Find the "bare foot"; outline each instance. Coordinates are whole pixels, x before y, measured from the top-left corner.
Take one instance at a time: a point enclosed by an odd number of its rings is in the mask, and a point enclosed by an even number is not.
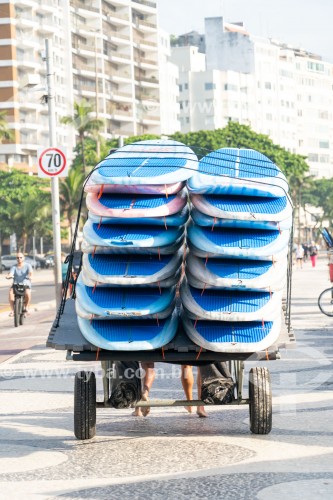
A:
[[[189,413],[192,414],[193,409],[192,406],[184,406],[185,410]]]
[[[150,412],[150,407],[142,407],[141,410],[143,416],[146,417]],[[146,389],[142,394],[142,401],[149,401],[149,396],[148,398],[149,393]]]
[[[141,410],[141,409],[142,408],[138,407],[132,412],[132,416],[138,417],[142,417],[143,416]]]
[[[208,417],[208,415],[205,410],[203,406],[198,406],[197,409],[197,414],[199,418],[203,418]]]

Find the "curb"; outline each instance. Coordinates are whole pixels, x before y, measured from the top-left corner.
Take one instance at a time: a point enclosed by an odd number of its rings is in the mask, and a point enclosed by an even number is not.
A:
[[[31,304],[30,309],[31,312],[38,312],[48,310],[52,311],[53,310],[55,314],[56,305],[56,301],[55,299],[51,301],[42,302],[35,304]],[[8,314],[10,310],[9,306],[8,306],[0,312],[0,319],[9,318]]]

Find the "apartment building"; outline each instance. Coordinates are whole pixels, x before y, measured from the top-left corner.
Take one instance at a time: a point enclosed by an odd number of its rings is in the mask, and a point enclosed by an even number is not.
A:
[[[69,50],[68,24],[63,20],[70,19],[66,3],[59,0],[16,0],[12,1],[0,0],[0,110],[6,111],[10,128],[14,131],[15,139],[12,143],[5,143],[0,146],[0,163],[11,167],[21,167],[31,172],[35,171],[37,148],[44,145],[49,145],[48,122],[48,107],[43,96],[46,92],[45,38],[51,38],[53,42],[54,65],[57,69],[55,75],[56,97],[56,113],[58,123],[60,116],[71,114],[73,105],[71,92],[68,92],[68,86],[71,60],[66,57]],[[57,130],[57,141],[59,145],[74,145],[74,135],[64,127],[59,126]]]
[[[159,75],[160,103],[161,134],[167,136],[177,131],[180,131],[179,108],[179,70],[177,65],[171,62],[171,57],[170,36],[166,31],[159,29]]]
[[[146,134],[161,134],[160,114],[159,65],[159,54],[156,3],[142,0],[0,0],[0,109],[6,110],[10,126],[15,132],[15,142],[0,145],[0,165],[22,166],[33,171],[36,166],[36,152],[38,147],[48,145],[48,109],[42,98],[45,93],[46,67],[43,59],[46,38],[53,39],[57,124],[57,142],[71,151],[75,141],[75,132],[60,124],[61,116],[72,115],[74,103],[86,98],[93,105],[96,116],[104,121],[103,134],[105,138]],[[29,83],[36,80],[37,75],[41,83],[31,90]]]
[[[181,131],[185,132],[207,129],[223,128],[231,120],[251,126],[254,131],[269,135],[274,142],[293,152],[307,156],[311,174],[320,177],[329,177],[333,175],[333,124],[332,120],[333,98],[332,90],[333,82],[333,64],[324,61],[318,56],[307,51],[293,47],[279,41],[254,36],[247,32],[242,23],[233,24],[225,23],[222,17],[205,19],[205,35],[206,53],[204,62],[197,47],[177,47],[172,49],[172,60],[179,68]]]

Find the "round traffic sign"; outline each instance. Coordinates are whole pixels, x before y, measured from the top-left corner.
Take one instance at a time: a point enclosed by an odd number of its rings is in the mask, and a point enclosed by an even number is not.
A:
[[[57,148],[50,147],[42,151],[39,157],[39,166],[42,172],[47,176],[57,176],[65,170],[67,162],[66,157],[63,151]]]

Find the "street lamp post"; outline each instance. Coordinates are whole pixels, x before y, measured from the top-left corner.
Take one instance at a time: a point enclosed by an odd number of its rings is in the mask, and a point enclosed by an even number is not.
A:
[[[62,288],[61,257],[61,242],[60,219],[59,186],[58,176],[51,177],[51,196],[52,212],[53,234],[54,258],[55,267],[54,268],[55,293],[56,297],[56,304],[57,310],[60,304]],[[49,143],[50,147],[56,147],[57,143],[56,134],[55,94],[54,89],[54,79],[53,60],[52,41],[49,39],[45,39],[45,56],[47,76],[47,95],[49,126]]]

